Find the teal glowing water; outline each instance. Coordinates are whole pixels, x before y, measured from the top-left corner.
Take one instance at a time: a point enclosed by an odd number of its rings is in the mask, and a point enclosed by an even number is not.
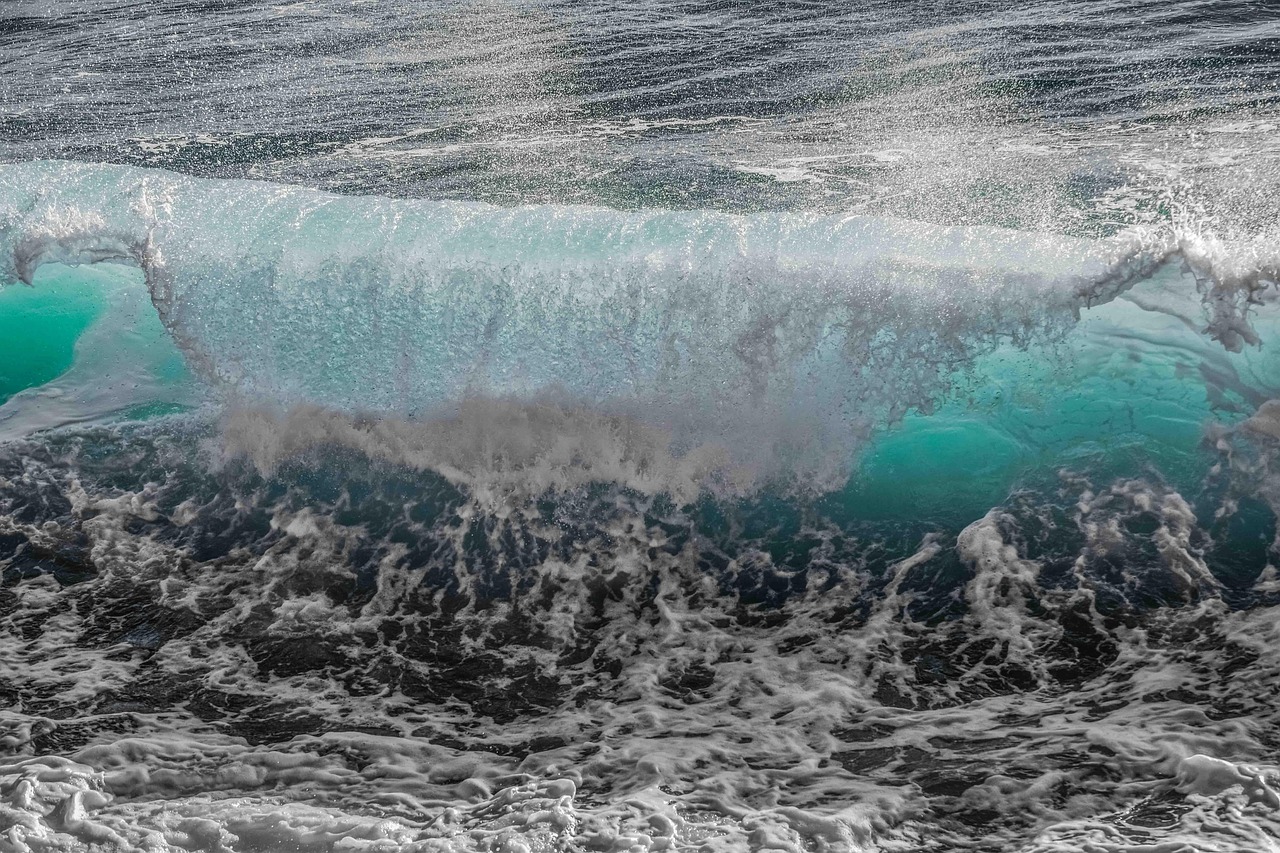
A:
[[[12,334],[3,336],[3,362],[7,369],[0,405],[0,432],[12,436],[72,423],[110,419],[148,417],[189,408],[200,396],[181,352],[161,323],[135,271],[110,267],[70,268],[55,264],[42,268],[30,288],[21,285],[0,290]]]
[[[85,328],[100,315],[102,308],[101,294],[88,282],[70,280],[65,276],[57,281],[45,281],[40,291],[7,288],[0,292],[3,303],[0,338],[4,343],[4,351],[0,358],[3,371],[0,375],[0,403],[23,389],[44,384],[62,373],[71,365],[75,343]]]

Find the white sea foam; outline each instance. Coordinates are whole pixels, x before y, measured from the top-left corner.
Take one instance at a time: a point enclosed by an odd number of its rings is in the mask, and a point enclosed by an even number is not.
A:
[[[259,408],[234,408],[224,417],[222,453],[249,458],[260,471],[271,473],[282,463],[337,448],[356,452],[367,458],[418,471],[434,471],[478,495],[490,495],[497,501],[512,490],[530,495],[574,489],[592,482],[613,483],[647,494],[668,493],[685,502],[694,499],[704,488],[730,495],[747,492],[765,472],[740,464],[725,446],[707,445],[674,452],[670,433],[630,418],[569,406],[550,398],[532,402],[476,399],[464,402],[452,416],[410,421],[388,418],[358,418],[333,410],[305,406],[282,412]]]
[[[16,602],[0,620],[0,636],[20,654],[0,661],[0,677],[46,704],[0,711],[0,818],[5,852],[96,849],[376,851],[559,850],[563,849],[861,851],[972,844],[1049,853],[1134,850],[1153,843],[1210,851],[1263,851],[1280,826],[1279,769],[1269,762],[1267,740],[1277,714],[1262,686],[1280,674],[1277,608],[1232,613],[1219,598],[1151,614],[1142,627],[1097,627],[1099,638],[1118,643],[1105,675],[1029,691],[999,686],[1002,668],[1030,669],[1048,686],[1052,647],[1063,635],[1056,614],[1074,606],[1070,591],[1045,588],[1042,564],[1027,554],[1015,514],[993,512],[960,535],[956,555],[972,563],[969,618],[931,625],[913,619],[907,609],[950,546],[931,535],[887,571],[884,590],[846,554],[818,548],[810,559],[812,587],[781,607],[786,621],[753,625],[695,564],[697,543],[674,552],[621,495],[602,535],[573,563],[533,556],[530,591],[460,612],[479,684],[495,690],[529,664],[573,684],[539,713],[495,720],[461,702],[426,702],[405,682],[388,678],[377,691],[354,689],[382,652],[365,644],[386,624],[431,630],[412,602],[439,593],[389,553],[371,600],[355,609],[334,602],[315,584],[345,574],[352,549],[371,534],[314,504],[259,506],[272,515],[265,552],[246,539],[211,567],[149,532],[171,512],[186,525],[206,509],[170,510],[164,483],[104,491],[90,479],[68,483],[73,523],[88,540],[99,576],[90,582],[101,607],[117,608],[142,591],[203,623],[161,639],[84,643],[93,612],[77,612],[78,593],[46,576],[13,587]],[[247,743],[224,718],[200,719],[190,704],[158,709],[130,686],[169,681],[248,700],[270,697],[274,714],[314,714],[334,731]],[[1081,531],[1094,530],[1107,515],[1157,511],[1176,526],[1179,497],[1156,486],[1123,481],[1080,497]],[[539,607],[552,648],[505,638],[506,671],[484,674],[485,637],[518,607]],[[326,644],[348,650],[327,667],[274,670],[258,646],[279,642]],[[512,496],[488,546],[497,549],[510,533],[545,537],[524,497]],[[922,679],[919,665],[943,648],[976,665],[941,684]],[[584,635],[593,637],[596,661],[618,660],[615,676],[559,658]],[[60,527],[7,517],[3,528],[55,549]],[[592,623],[592,585],[612,576],[608,620]],[[758,549],[733,559],[728,574],[771,564]],[[445,515],[460,542],[473,519]],[[481,579],[462,551],[453,570]],[[873,610],[864,621],[845,609],[868,600]],[[57,482],[59,470],[34,468],[30,476]],[[880,686],[886,679],[903,687],[893,702]],[[430,540],[444,543],[456,535],[435,527]],[[1179,698],[1188,689],[1204,696],[1198,705]],[[834,584],[818,581],[825,562]]]

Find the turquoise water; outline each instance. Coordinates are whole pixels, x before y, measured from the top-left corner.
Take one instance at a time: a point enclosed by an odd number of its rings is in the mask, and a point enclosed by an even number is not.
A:
[[[928,414],[916,412],[881,433],[861,455],[859,467],[845,492],[855,515],[908,518],[918,515],[960,523],[1005,500],[1018,487],[1046,488],[1064,470],[1086,471],[1100,481],[1126,476],[1159,476],[1180,491],[1193,494],[1217,459],[1206,439],[1210,424],[1238,424],[1272,394],[1280,365],[1268,346],[1228,356],[1205,342],[1193,326],[1167,315],[1152,313],[1124,300],[1087,312],[1072,334],[1048,350],[1006,350],[978,362],[971,373],[956,382],[959,388]],[[1179,277],[1169,271],[1165,283]]]
[[[96,290],[92,281],[86,282],[83,277],[65,270],[62,275],[46,276],[39,290],[17,287],[7,287],[0,291],[0,387],[0,403],[19,391],[44,384],[64,372],[72,363],[75,343],[85,329],[101,314],[103,306],[100,292]]]
[[[136,270],[108,265],[75,268],[51,263],[37,270],[30,287],[19,283],[0,290],[0,298],[13,310],[4,317],[14,331],[0,342],[8,372],[0,409],[0,429],[11,436],[68,424],[146,418],[188,410],[197,404],[202,393],[181,350],[161,321]]]

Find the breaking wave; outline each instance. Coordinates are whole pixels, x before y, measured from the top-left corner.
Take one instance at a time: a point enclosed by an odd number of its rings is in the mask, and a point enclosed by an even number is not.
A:
[[[790,469],[838,485],[852,453],[871,433],[913,411],[930,412],[994,353],[1038,348],[1051,359],[1082,315],[1129,293],[1137,305],[1154,280],[1179,295],[1178,317],[1233,353],[1260,341],[1256,312],[1275,297],[1280,244],[1259,238],[1234,243],[1185,231],[1147,227],[1100,239],[865,217],[787,213],[735,215],[704,211],[626,211],[570,206],[494,207],[486,204],[347,197],[266,183],[200,180],[152,170],[56,161],[0,166],[0,277],[32,284],[43,264],[137,266],[161,321],[196,374],[244,407],[306,406],[414,420],[457,419],[473,401],[587,410],[615,426],[625,421],[674,455],[724,456],[719,479],[744,483],[743,466],[771,478]]]

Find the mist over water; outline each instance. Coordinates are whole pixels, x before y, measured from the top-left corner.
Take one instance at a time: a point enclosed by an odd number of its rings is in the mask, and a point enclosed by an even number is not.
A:
[[[404,851],[1275,851],[1280,837],[1280,538],[1280,314],[1280,17],[1264,2],[949,4],[408,2],[164,3],[12,0],[0,8],[0,751],[0,851]]]

